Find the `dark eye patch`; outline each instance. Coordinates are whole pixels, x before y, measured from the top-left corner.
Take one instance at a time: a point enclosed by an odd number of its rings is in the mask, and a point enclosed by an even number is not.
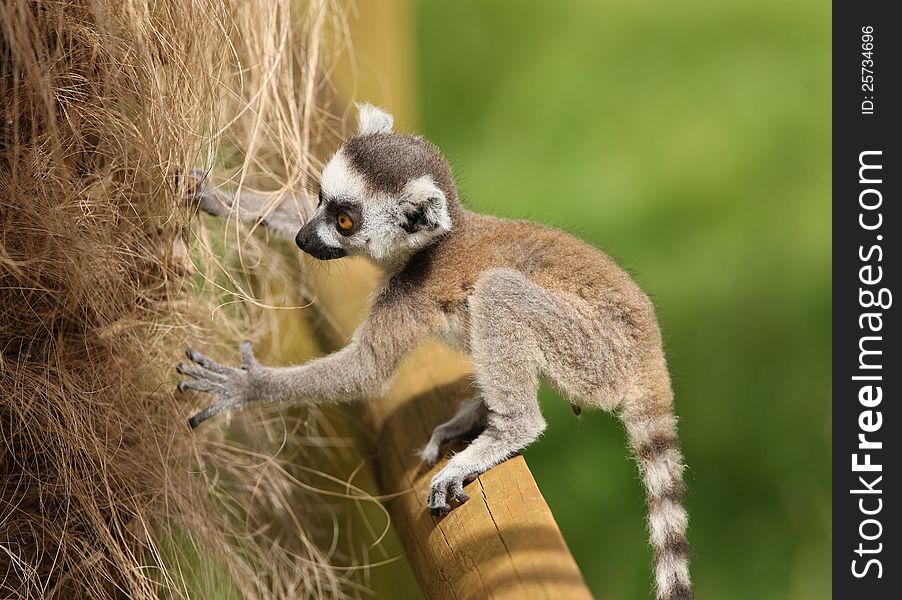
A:
[[[325,218],[333,223],[337,231],[342,235],[347,237],[355,234],[362,226],[363,220],[361,207],[355,202],[341,199],[337,200],[328,200],[326,205],[325,214]],[[353,225],[350,229],[344,230],[338,225],[338,215],[342,212],[346,213],[353,223]]]

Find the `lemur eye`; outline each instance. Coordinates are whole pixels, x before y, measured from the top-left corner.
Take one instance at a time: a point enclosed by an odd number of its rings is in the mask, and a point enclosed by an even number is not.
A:
[[[344,211],[340,211],[337,215],[337,223],[339,228],[343,231],[348,231],[354,227],[354,223],[350,216]]]

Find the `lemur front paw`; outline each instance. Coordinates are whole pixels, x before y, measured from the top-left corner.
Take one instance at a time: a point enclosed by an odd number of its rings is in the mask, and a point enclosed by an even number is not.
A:
[[[178,383],[178,391],[193,390],[211,394],[217,399],[215,403],[189,419],[189,425],[194,428],[207,419],[223,411],[241,407],[254,399],[254,390],[259,387],[259,380],[264,369],[257,362],[253,355],[251,342],[245,341],[240,344],[241,367],[231,367],[220,364],[190,347],[186,354],[193,363],[181,363],[177,368],[177,372],[190,377]]]
[[[233,199],[226,194],[218,193],[215,187],[211,186],[207,173],[197,168],[186,173],[180,172],[176,174],[176,185],[180,186],[183,180],[185,185],[185,199],[191,206],[195,206],[202,212],[216,216],[229,217],[232,213]]]
[[[463,488],[465,483],[471,478],[446,467],[433,477],[431,483],[427,503],[427,507],[433,516],[438,516],[446,514],[452,510],[451,499],[463,505],[470,498]]]

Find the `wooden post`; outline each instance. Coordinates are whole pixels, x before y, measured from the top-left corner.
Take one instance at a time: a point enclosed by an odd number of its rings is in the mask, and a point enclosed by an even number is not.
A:
[[[387,505],[414,572],[427,599],[542,598],[577,600],[592,597],[549,509],[521,455],[500,464],[465,487],[471,499],[442,518],[432,517],[425,507],[427,487],[432,476],[444,463],[444,459],[431,471],[424,466],[414,452],[427,442],[433,428],[454,414],[459,403],[472,392],[469,363],[460,356],[432,342],[414,353],[403,363],[387,396],[367,403],[366,414],[374,429],[377,448],[377,476],[382,494],[392,496]],[[374,269],[359,261],[350,261],[341,269],[317,270],[316,284],[319,302],[328,309],[331,319],[347,336],[365,312],[365,298],[375,279]]]

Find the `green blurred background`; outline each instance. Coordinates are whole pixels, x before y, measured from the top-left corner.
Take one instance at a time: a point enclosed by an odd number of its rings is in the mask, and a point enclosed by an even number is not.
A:
[[[537,1],[413,1],[419,128],[449,155],[465,201],[472,209],[558,225],[600,246],[631,271],[657,304],[673,376],[688,471],[694,580],[699,598],[826,598],[830,596],[831,468],[831,318],[830,155],[831,16],[829,2],[654,2],[627,0],[548,2]],[[649,598],[651,575],[642,490],[619,423],[607,414],[585,413],[577,420],[551,390],[543,390],[542,401],[550,428],[525,455],[593,592],[601,598]]]

